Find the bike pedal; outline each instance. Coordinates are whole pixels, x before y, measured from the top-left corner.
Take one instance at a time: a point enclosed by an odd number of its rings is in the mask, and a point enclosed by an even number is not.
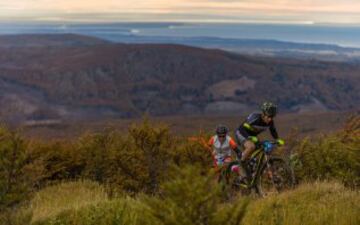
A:
[[[239,177],[234,181],[234,185],[244,187],[246,187],[247,189],[248,185],[248,184],[246,180],[246,177]]]

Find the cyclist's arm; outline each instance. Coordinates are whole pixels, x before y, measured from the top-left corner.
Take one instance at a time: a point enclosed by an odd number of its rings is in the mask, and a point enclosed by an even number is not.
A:
[[[230,146],[236,154],[237,156],[241,155],[241,151],[239,147],[233,139],[230,139]]]
[[[211,137],[208,142],[208,144],[207,142],[208,147],[212,147],[214,143],[214,137]]]
[[[275,126],[273,121],[272,121],[269,128],[271,134],[274,139],[278,139],[279,137]]]

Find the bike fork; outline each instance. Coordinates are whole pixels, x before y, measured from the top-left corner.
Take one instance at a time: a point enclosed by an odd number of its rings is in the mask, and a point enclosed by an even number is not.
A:
[[[267,170],[267,175],[268,175],[271,181],[273,186],[276,187],[276,185],[274,179],[273,172],[270,164],[268,160],[268,157],[266,156],[265,155],[266,159],[266,164],[267,168],[268,172]]]

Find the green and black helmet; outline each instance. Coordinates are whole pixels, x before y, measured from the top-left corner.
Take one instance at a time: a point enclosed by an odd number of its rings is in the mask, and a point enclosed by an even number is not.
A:
[[[262,112],[266,115],[271,117],[275,117],[277,112],[277,107],[274,103],[270,102],[264,102],[261,107]]]

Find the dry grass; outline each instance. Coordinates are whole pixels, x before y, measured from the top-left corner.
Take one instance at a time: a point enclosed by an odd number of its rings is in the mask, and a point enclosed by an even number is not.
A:
[[[247,208],[244,218],[241,224],[246,225],[260,224],[273,225],[355,225],[360,224],[360,198],[359,191],[353,191],[336,182],[317,182],[302,185],[294,190],[260,199],[253,200]],[[53,187],[47,188],[39,193],[33,201],[32,207],[34,211],[33,221],[38,222],[34,224],[104,224],[139,224],[139,218],[147,224],[157,224],[152,215],[144,212],[144,206],[141,199],[125,198],[119,198],[109,201],[104,194],[102,188],[95,184],[86,182],[79,182],[77,183],[68,183]],[[175,215],[167,215],[172,218]],[[177,224],[182,224],[179,220]],[[244,200],[240,197],[239,201]]]
[[[329,182],[330,183],[313,183],[305,184],[293,191],[286,192],[276,196],[270,196],[264,199],[260,199],[250,204],[244,219],[244,225],[257,224],[276,225],[280,224],[285,225],[306,225],[356,225],[360,224],[360,196],[358,191],[352,191],[345,188],[342,184]]]
[[[42,220],[53,217],[64,211],[69,210],[77,210],[81,208],[89,205],[93,205],[107,200],[108,198],[103,188],[99,185],[93,182],[87,181],[81,181],[79,182],[70,182],[48,187],[37,193],[34,198],[31,202],[30,208],[33,214],[32,222]]]

